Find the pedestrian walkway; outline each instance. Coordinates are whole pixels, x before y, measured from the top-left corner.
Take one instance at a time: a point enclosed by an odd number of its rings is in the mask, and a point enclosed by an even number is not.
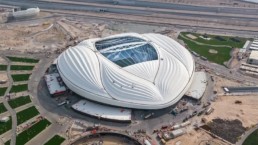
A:
[[[12,128],[11,132],[12,130],[11,135],[11,145],[15,145],[16,143],[16,133],[17,121],[16,112],[11,108],[6,99],[3,100],[4,105],[8,111],[9,112],[10,112],[12,119]],[[9,92],[11,89],[13,82],[12,78],[10,74],[10,66],[11,62],[4,56],[3,55],[4,60],[5,58],[8,63],[7,72],[9,83],[9,85],[6,91],[4,96],[7,96],[5,95],[9,94]]]

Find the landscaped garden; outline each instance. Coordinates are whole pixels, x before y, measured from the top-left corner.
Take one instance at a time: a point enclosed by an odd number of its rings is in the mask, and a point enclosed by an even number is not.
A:
[[[0,114],[7,111],[7,110],[2,102],[1,104],[0,102]]]
[[[7,122],[3,123],[5,122],[0,122],[0,135],[8,131],[12,128],[12,120],[10,116],[9,115],[10,118]]]
[[[0,65],[0,69],[1,71],[6,70],[7,70],[7,65]]]
[[[33,70],[34,66],[26,65],[11,65],[11,68],[9,69],[14,70]]]
[[[13,74],[11,75],[14,82],[23,81],[27,81],[29,78],[31,74]]]
[[[5,145],[10,145],[10,140],[6,142],[5,141]]]
[[[196,37],[196,39],[193,39],[194,41],[205,44],[212,45],[226,45],[230,47],[237,48],[242,48],[245,43],[248,39],[247,38],[243,38],[232,36],[222,36],[206,34],[202,34],[186,32],[181,32],[180,34],[188,38],[187,35],[190,34]]]
[[[4,88],[0,88],[0,96],[4,96],[5,93],[7,89],[7,87],[2,87]]]
[[[56,135],[53,137],[44,144],[45,145],[61,145],[65,140],[66,139],[58,135]]]
[[[50,125],[52,124],[48,121],[49,120],[44,119],[40,121],[35,124],[26,130],[17,135],[16,140],[16,145],[22,145],[26,144],[26,143],[37,135]]]
[[[245,38],[234,37],[222,36],[218,36],[205,34],[201,34],[185,32],[181,32],[179,36],[178,35],[178,39],[183,40],[186,45],[187,48],[204,57],[208,59],[209,61],[224,65],[224,62],[227,62],[231,58],[230,53],[233,47],[234,48],[242,48],[244,44],[247,39]],[[190,34],[191,38],[189,36]]]
[[[22,84],[20,85],[13,85],[10,91],[10,93],[15,93],[13,92],[17,93],[15,92],[20,92],[28,90],[28,84]]]
[[[9,101],[8,102],[11,107],[12,109],[13,107],[13,109],[21,106],[27,104],[31,102],[31,100],[29,96],[20,96],[20,97],[13,99]]]
[[[17,113],[16,112],[17,120],[17,125],[19,125],[36,116],[39,114],[38,110],[34,107],[36,106],[31,106],[33,107],[30,107]]]
[[[38,59],[28,58],[17,57],[7,56],[7,57],[10,61],[17,62],[33,63],[38,63],[39,60]]]

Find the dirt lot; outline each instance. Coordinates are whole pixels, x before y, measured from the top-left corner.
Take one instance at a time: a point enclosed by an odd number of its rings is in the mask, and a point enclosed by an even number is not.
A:
[[[167,28],[158,26],[150,26],[146,27],[146,25],[128,23],[112,22],[97,21],[71,17],[67,18],[59,17],[61,18],[55,19],[40,20],[26,21],[17,23],[3,24],[0,25],[0,33],[3,35],[0,35],[0,50],[13,50],[23,52],[45,52],[49,51],[52,52],[58,50],[64,50],[70,46],[74,45],[73,41],[79,42],[86,39],[104,37],[116,34],[127,32],[136,32],[141,33],[156,32],[160,32],[167,31]],[[170,36],[176,35],[170,30],[166,34]]]
[[[206,117],[208,121],[210,121],[215,118],[227,119],[231,120],[238,119],[242,122],[244,127],[250,127],[258,122],[258,96],[252,95],[254,96],[221,96],[215,101],[217,102],[212,102],[211,106],[215,109],[213,113]],[[242,104],[235,104],[235,101],[238,100],[242,102]]]
[[[243,84],[241,84],[235,81],[223,78],[217,76],[213,76],[215,81],[214,81],[215,83],[214,90],[217,91],[217,94],[222,95],[224,94],[224,91],[223,91],[222,87],[227,86],[243,86]]]
[[[0,58],[0,64],[7,64],[6,60],[1,57]]]
[[[252,95],[246,96],[224,96],[223,94],[224,92],[221,87],[224,86],[243,86],[243,84],[216,76],[214,76],[215,82],[215,86],[214,90],[218,91],[219,97],[214,101],[216,102],[211,102],[211,106],[215,109],[213,113],[212,113],[208,116],[203,116],[208,120],[206,121],[211,121],[214,119],[219,118],[227,120],[233,120],[237,119],[241,121],[244,127],[250,127],[258,122],[258,96],[256,95],[250,96]],[[201,144],[205,145],[204,140],[214,140],[211,136],[207,134],[203,131],[191,131],[187,134],[182,136],[168,142],[169,145],[196,145]],[[222,141],[216,139],[217,144],[215,143],[212,144],[216,145],[220,143],[220,144],[224,145]],[[237,100],[242,102],[242,104],[235,104],[236,99]]]
[[[17,23],[19,24],[13,23],[8,25],[2,24],[0,27],[0,34],[1,32],[0,39],[0,50],[16,50],[21,52],[28,51],[39,51],[43,49],[48,46],[56,45],[61,42],[65,42],[61,36],[61,33],[54,29],[55,28],[50,28],[53,22],[49,21],[42,22],[38,21],[32,21],[34,22]],[[55,40],[53,41],[49,41],[49,37],[51,40]],[[48,37],[47,41],[46,37]]]
[[[7,87],[9,85],[7,73],[5,72],[0,72],[0,81],[7,81],[7,83],[1,84],[0,85],[2,87]]]
[[[175,139],[170,140],[166,145],[198,145],[203,143],[201,142],[207,141],[207,140],[211,142],[212,141],[213,143],[209,145],[227,145],[225,144],[221,141],[210,136],[210,135],[203,131],[202,130],[196,131],[194,131],[194,130],[186,134]],[[205,144],[206,143],[202,144],[205,145]]]
[[[0,72],[0,80],[7,80],[8,78],[7,73],[5,72]]]

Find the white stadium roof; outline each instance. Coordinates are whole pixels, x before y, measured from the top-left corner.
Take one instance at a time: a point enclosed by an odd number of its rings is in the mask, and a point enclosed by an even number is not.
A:
[[[90,39],[83,41],[76,46],[68,49],[59,56],[57,62],[57,67],[61,76],[67,87],[76,93],[88,99],[106,104],[130,108],[147,109],[158,109],[167,107],[177,102],[185,93],[191,84],[194,71],[194,61],[188,50],[172,39],[166,36],[158,34],[148,34],[126,33],[124,34],[115,35],[100,39]]]

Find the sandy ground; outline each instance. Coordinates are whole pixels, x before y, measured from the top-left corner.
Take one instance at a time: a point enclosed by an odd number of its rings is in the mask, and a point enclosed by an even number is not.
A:
[[[242,122],[244,127],[250,127],[258,122],[258,97],[257,95],[249,96],[225,96],[221,95],[214,101],[216,102],[212,102],[211,106],[215,109],[213,113],[212,113],[208,116],[203,116],[208,120],[206,121],[211,121],[211,120],[216,118],[227,119],[231,120],[238,119]],[[207,140],[211,140],[217,143],[209,143],[212,145],[224,145],[226,144],[221,141],[213,138],[208,134],[201,130],[199,131],[190,130],[188,133],[182,136],[175,139],[169,141],[168,144],[171,145],[206,145],[204,141]],[[223,94],[224,92],[221,87],[224,86],[243,86],[240,83],[230,80],[216,76],[214,76],[215,83],[215,87],[214,90],[218,91],[218,94]],[[236,99],[242,102],[242,104],[235,104]]]
[[[9,85],[7,73],[3,71],[0,71],[0,81],[8,81],[6,83],[2,84],[0,84],[1,87],[7,87]]]
[[[0,35],[0,50],[16,50],[22,52],[53,52],[56,50],[64,50],[70,46],[76,44],[71,42],[75,41],[79,42],[86,39],[103,37],[126,32],[136,32],[140,33],[155,32],[162,32],[168,29],[164,27],[154,26],[150,26],[146,27],[146,25],[126,23],[110,22],[106,23],[102,21],[96,21],[88,20],[80,18],[76,19],[72,17],[67,18],[60,18],[56,20],[53,19],[29,21],[16,23],[12,23],[9,25],[0,25],[0,33],[3,35]],[[172,33],[167,35],[173,35]],[[170,33],[170,31],[167,32]]]
[[[22,65],[31,66],[35,66],[36,63],[32,63],[22,62],[12,62],[11,65]]]
[[[237,57],[238,57],[237,53],[239,52],[239,49],[233,49],[232,53],[231,51],[232,56],[231,54],[232,57],[229,66],[228,64],[229,68],[235,69],[238,69],[240,66],[240,62]]]
[[[39,21],[35,22],[36,21],[33,22],[27,22],[20,24],[19,22],[18,24],[14,23],[10,25],[1,25],[0,30],[1,35],[0,36],[0,50],[15,50],[23,52],[24,51],[33,51],[35,52],[53,46],[60,44],[61,41],[63,45],[66,41],[63,40],[62,33],[56,30],[52,27],[48,29],[53,23],[51,21],[47,21],[43,22]]]
[[[258,122],[258,110],[257,112],[258,106],[258,97],[257,95],[237,96],[223,96],[224,92],[222,88],[224,86],[244,86],[246,85],[234,81],[219,77],[215,76],[214,75],[215,85],[214,90],[217,91],[218,97],[216,101],[212,102],[212,106],[215,110],[212,114],[207,117],[209,121],[215,118],[230,119],[240,119],[245,127],[249,127],[254,124]],[[239,100],[243,102],[241,105],[235,103],[236,100]]]
[[[0,64],[7,64],[6,60],[1,57],[0,58]]]
[[[242,122],[244,127],[250,127],[258,122],[258,96],[256,95],[250,96],[252,95],[248,96],[221,96],[214,102],[213,102],[211,106],[215,109],[213,113],[206,117],[208,121],[210,121],[215,118],[227,119],[231,120],[238,119]],[[242,102],[242,104],[235,104],[235,101],[238,100]]]
[[[223,94],[224,94],[224,92],[222,88],[222,87],[227,86],[242,86],[244,85],[235,81],[224,78],[219,77],[217,76],[213,76],[215,84],[214,86],[214,90],[218,92],[216,93],[220,95]]]
[[[225,144],[221,141],[217,139],[212,138],[210,135],[205,132],[201,130],[196,131],[194,130],[190,132],[186,134],[175,139],[170,140],[166,145],[200,145],[198,144],[203,145],[205,145],[205,143],[201,144],[203,142],[209,140],[207,141],[211,141],[215,143],[209,145],[227,145]]]
[[[192,39],[197,39],[197,37],[191,34],[187,34],[186,36]]]
[[[5,72],[0,72],[0,80],[7,80],[8,78],[7,73]]]

